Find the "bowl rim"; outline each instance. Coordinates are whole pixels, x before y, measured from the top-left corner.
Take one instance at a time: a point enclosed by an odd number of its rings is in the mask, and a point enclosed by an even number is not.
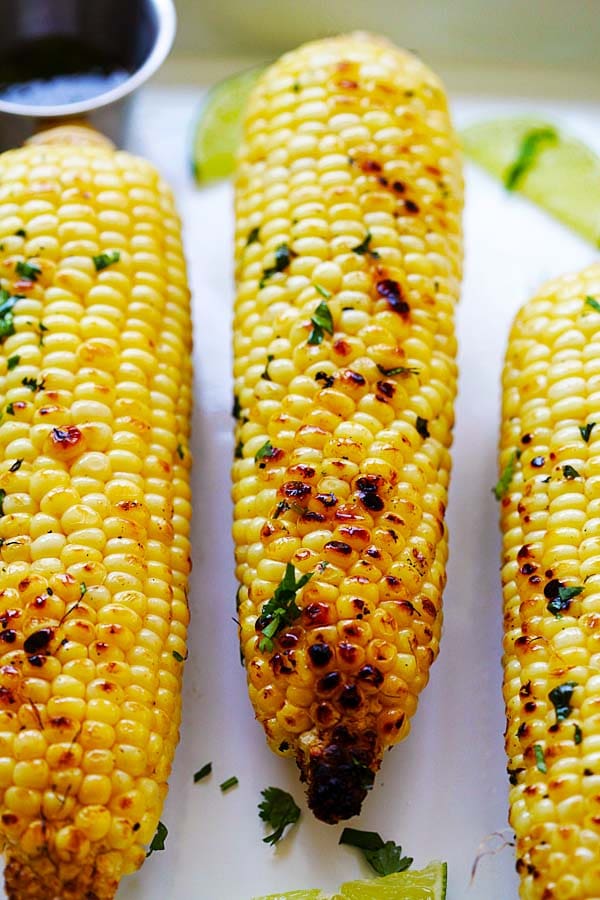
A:
[[[158,18],[156,37],[151,51],[141,66],[137,69],[124,81],[115,87],[82,101],[51,105],[36,105],[10,102],[0,99],[0,112],[16,116],[25,116],[43,119],[65,118],[91,112],[113,104],[131,94],[153,75],[164,61],[172,47],[176,31],[177,17],[173,0],[150,0]]]

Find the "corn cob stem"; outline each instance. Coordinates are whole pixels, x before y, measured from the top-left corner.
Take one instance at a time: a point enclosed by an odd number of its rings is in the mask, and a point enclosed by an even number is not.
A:
[[[0,366],[0,554],[2,562],[0,600],[0,834],[7,859],[7,895],[15,900],[113,898],[121,876],[140,867],[158,822],[178,734],[182,661],[186,654],[187,578],[189,567],[189,423],[191,382],[189,301],[178,222],[170,193],[150,164],[114,150],[96,138],[73,140],[66,131],[41,134],[33,145],[0,155],[0,283],[2,288]]]
[[[440,82],[415,58],[374,37],[356,35],[312,43],[286,56],[263,76],[250,99],[236,179],[235,413],[238,418],[236,459],[233,470],[240,634],[252,703],[275,752],[296,756],[314,813],[328,823],[356,814],[387,747],[404,737],[438,647],[447,546],[444,522],[456,376],[453,313],[460,280],[462,184],[459,155]]]
[[[600,774],[598,705],[600,696],[598,627],[600,623],[599,483],[600,435],[600,344],[600,265],[576,274],[549,283],[518,313],[510,335],[503,378],[504,393],[499,465],[504,468],[512,457],[515,464],[500,505],[503,534],[502,576],[504,600],[504,693],[507,717],[506,745],[510,783],[510,821],[516,833],[517,868],[521,877],[521,897],[525,900],[588,900],[600,896]]]

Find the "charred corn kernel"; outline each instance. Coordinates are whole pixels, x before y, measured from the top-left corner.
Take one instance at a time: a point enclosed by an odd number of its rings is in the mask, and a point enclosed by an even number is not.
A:
[[[0,344],[0,548],[3,575],[0,608],[0,835],[7,857],[7,895],[16,898],[113,899],[120,877],[140,866],[159,817],[178,734],[182,664],[188,618],[186,583],[189,566],[189,426],[191,395],[190,318],[179,226],[170,192],[149,164],[91,140],[80,144],[40,143],[0,156],[0,282],[3,310]],[[42,178],[50,185],[42,200],[36,199],[36,186]],[[28,239],[13,236],[22,227]]]
[[[236,302],[234,344],[236,439],[233,486],[240,634],[252,703],[273,750],[297,758],[315,815],[330,822],[356,814],[385,749],[404,737],[438,648],[447,547],[444,522],[456,377],[453,315],[461,274],[462,177],[459,153],[440,82],[418,59],[373,36],[348,36],[309,44],[285,56],[262,76],[249,101],[236,176]],[[311,579],[290,593],[290,577]]]
[[[572,900],[585,900],[600,894],[600,819],[598,815],[598,788],[600,784],[600,731],[597,710],[600,694],[597,633],[600,615],[598,532],[597,471],[600,464],[600,393],[597,389],[600,354],[600,264],[546,284],[519,312],[511,330],[503,377],[503,411],[500,450],[501,477],[498,486],[503,534],[502,576],[504,603],[504,694],[507,718],[506,745],[510,783],[510,821],[516,833],[517,868],[521,877],[520,895],[525,900],[568,897]]]

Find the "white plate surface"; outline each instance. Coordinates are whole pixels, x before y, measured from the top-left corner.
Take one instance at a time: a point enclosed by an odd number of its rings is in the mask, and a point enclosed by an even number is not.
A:
[[[186,665],[182,737],[162,819],[170,829],[165,851],[150,858],[139,873],[123,881],[117,900],[246,900],[267,892],[317,886],[331,891],[343,880],[370,875],[355,850],[337,846],[341,829],[316,822],[306,808],[294,763],[275,757],[266,747],[261,727],[254,721],[239,660],[235,614],[229,470],[233,449],[231,410],[232,190],[227,182],[199,191],[189,173],[190,126],[201,92],[189,86],[148,88],[137,108],[131,148],[156,162],[176,190],[182,217],[194,300],[195,358],[193,570],[189,659]],[[522,199],[508,195],[481,171],[467,166],[466,271],[458,322],[460,377],[449,510],[450,555],[442,648],[407,741],[389,753],[360,818],[350,823],[397,840],[420,867],[433,858],[446,859],[449,866],[448,900],[517,900],[517,882],[511,848],[482,860],[472,885],[469,876],[480,842],[489,834],[506,828],[507,784],[503,743],[504,720],[500,686],[501,608],[497,507],[489,488],[495,483],[500,371],[509,323],[520,304],[546,279],[597,260],[598,253]],[[453,97],[457,124],[524,110],[547,115],[600,150],[600,106]],[[256,812],[261,790],[272,784],[290,791],[304,810],[300,822],[274,850],[261,841],[265,832]],[[209,760],[213,763],[213,776],[193,786],[192,774]],[[240,786],[222,795],[218,784],[235,774]]]

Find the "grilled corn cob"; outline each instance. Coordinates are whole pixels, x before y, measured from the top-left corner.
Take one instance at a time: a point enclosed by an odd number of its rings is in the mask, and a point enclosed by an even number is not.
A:
[[[178,734],[182,664],[186,651],[189,521],[190,312],[179,226],[170,192],[151,165],[80,131],[44,134],[43,142],[0,155],[0,661],[0,834],[6,857],[6,887],[9,898],[112,899],[121,875],[137,869],[156,830]]]
[[[504,391],[500,462],[504,472],[499,485],[503,534],[504,652],[504,692],[507,716],[506,744],[510,782],[510,821],[517,837],[517,868],[521,876],[521,897],[527,900],[585,900],[600,897],[600,575],[600,264],[550,283],[518,313],[511,332],[503,378]]]
[[[285,56],[261,78],[249,102],[236,180],[235,414],[238,420],[233,486],[240,634],[251,700],[273,750],[297,758],[313,812],[331,823],[357,813],[385,749],[405,736],[438,648],[447,546],[444,522],[456,377],[453,315],[460,281],[462,181],[459,155],[440,82],[418,59],[373,36],[355,35],[309,44]]]

